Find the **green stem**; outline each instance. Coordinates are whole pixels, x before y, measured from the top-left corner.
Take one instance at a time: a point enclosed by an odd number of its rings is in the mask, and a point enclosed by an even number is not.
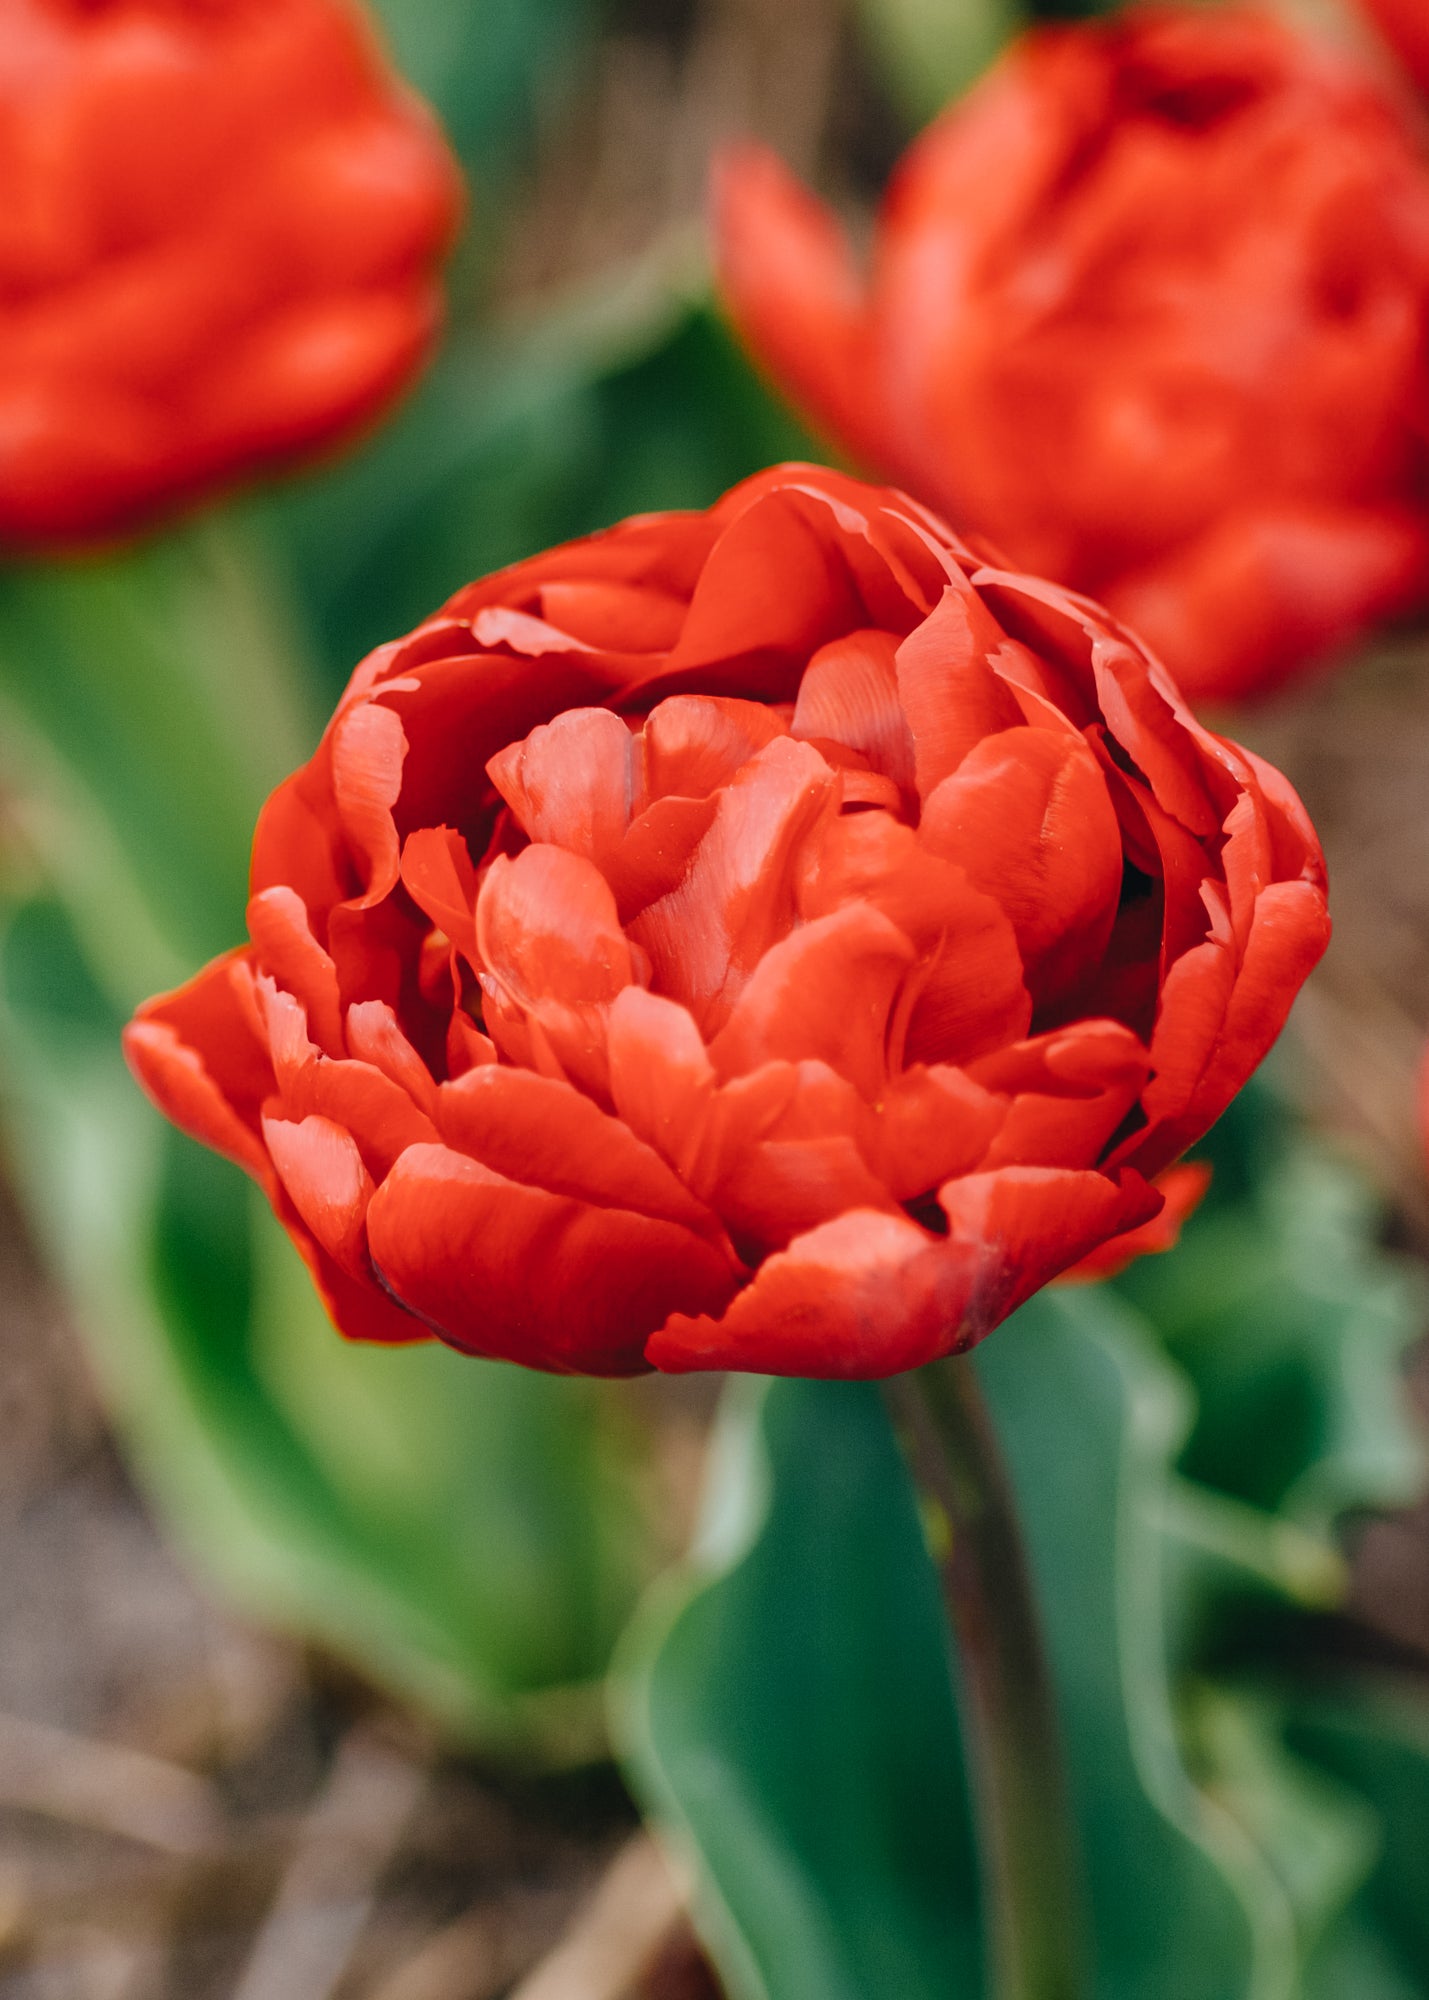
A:
[[[1053,1695],[1010,1481],[971,1360],[954,1356],[888,1382],[884,1389],[920,1489],[944,1519],[949,1538],[940,1562],[945,1600],[960,1662],[962,1698],[978,1808],[989,1924],[999,2000],[1072,2000],[1084,1990],[1080,1886]]]

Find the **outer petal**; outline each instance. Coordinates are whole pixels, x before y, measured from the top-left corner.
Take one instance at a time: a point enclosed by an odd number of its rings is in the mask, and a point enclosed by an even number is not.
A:
[[[406,1153],[373,1198],[368,1213],[368,1238],[373,1262],[392,1293],[442,1338],[466,1351],[560,1372],[627,1375],[644,1369],[643,1342],[673,1311],[718,1312],[734,1290],[736,1275],[728,1260],[688,1230],[624,1210],[592,1205],[514,1182],[443,1146],[416,1146]]]
[[[1153,1080],[1142,1096],[1150,1127],[1119,1150],[1114,1161],[1155,1175],[1212,1125],[1276,1040],[1302,984],[1328,944],[1330,926],[1324,896],[1314,883],[1273,883],[1259,896],[1244,961],[1237,971],[1228,945],[1214,938],[1185,956],[1168,974],[1152,1046]]]
[[[1148,1222],[1108,1240],[1063,1273],[1059,1282],[1069,1284],[1095,1282],[1115,1276],[1140,1255],[1165,1253],[1175,1247],[1184,1224],[1204,1197],[1213,1175],[1210,1166],[1201,1162],[1184,1162],[1158,1175],[1153,1185],[1165,1200],[1162,1210]]]
[[[737,1296],[721,1318],[673,1313],[645,1345],[646,1360],[664,1372],[723,1369],[824,1378],[870,1379],[894,1374],[956,1347],[977,1260],[967,1245],[952,1246],[905,1217],[857,1209],[808,1232],[762,1264],[752,1283]]]
[[[432,1340],[432,1329],[381,1290],[373,1276],[353,1277],[315,1243],[306,1230],[285,1216],[285,1226],[308,1267],[316,1287],[338,1332],[346,1339],[385,1345],[409,1345]]]
[[[266,1185],[272,1177],[268,1156],[253,1131],[226,1100],[197,1051],[187,1046],[173,1027],[161,1019],[141,1019],[127,1025],[123,1035],[123,1049],[132,1072],[157,1109],[184,1133],[224,1154]]]
[[[1117,1180],[1100,1173],[1013,1166],[948,1182],[938,1196],[948,1220],[951,1242],[964,1244],[976,1252],[978,1271],[969,1297],[961,1346],[980,1341],[1024,1301],[1103,1242],[1146,1223],[1159,1213],[1163,1196],[1134,1172],[1123,1172]]]
[[[864,1379],[886,1377],[977,1342],[1036,1290],[1106,1237],[1147,1219],[1161,1199],[1134,1174],[1117,1184],[1098,1174],[1010,1169],[949,1183],[939,1196],[951,1228],[943,1238],[902,1217],[854,1210],[792,1241],[787,1250],[769,1258],[720,1319],[676,1313],[647,1343],[646,1357],[667,1373],[718,1367],[775,1374]]]
[[[137,1078],[161,1111],[192,1136],[215,1147],[264,1180],[269,1168],[258,1138],[259,1113],[274,1088],[274,1071],[258,1015],[243,1002],[244,981],[251,989],[251,952],[246,946],[217,958],[180,989],[146,1002],[124,1035],[124,1051]]]

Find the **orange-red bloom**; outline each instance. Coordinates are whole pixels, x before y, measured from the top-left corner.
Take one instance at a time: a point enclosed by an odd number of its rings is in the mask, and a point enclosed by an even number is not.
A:
[[[1030,35],[908,151],[888,191],[866,280],[836,222],[765,150],[731,152],[716,179],[717,262],[724,298],[754,353],[816,424],[865,462],[893,475],[960,525],[990,534],[1020,563],[1097,595],[1143,634],[1193,699],[1260,694],[1372,621],[1429,599],[1429,368],[1429,168],[1400,108],[1345,51],[1321,45],[1267,14],[1239,7],[1165,6]]]
[[[1397,53],[1411,75],[1423,90],[1429,91],[1429,10],[1422,0],[1361,0],[1362,6]]]
[[[1163,671],[1094,604],[982,561],[913,501],[813,467],[761,473],[705,513],[646,516],[474,583],[425,624],[360,665],[313,759],[273,794],[256,832],[249,943],[142,1010],[126,1036],[130,1063],[170,1118],[247,1167],[269,1193],[346,1333],[390,1341],[432,1330],[460,1348],[548,1368],[596,1373],[722,1367],[822,1376],[880,1376],[977,1341],[1040,1285],[1161,1210],[1151,1181],[1217,1116],[1268,1048],[1328,934],[1322,861],[1312,828],[1283,777],[1196,723]]]
[[[0,541],[35,545],[111,535],[251,469],[324,443],[375,415],[410,377],[432,339],[441,303],[435,268],[453,233],[461,195],[454,165],[430,114],[389,72],[359,11],[340,0],[0,0]]]

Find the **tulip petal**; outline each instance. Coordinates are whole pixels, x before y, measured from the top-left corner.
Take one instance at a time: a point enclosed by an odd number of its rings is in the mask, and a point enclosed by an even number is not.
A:
[[[1096,1283],[1115,1276],[1141,1255],[1165,1253],[1175,1247],[1184,1225],[1204,1197],[1213,1175],[1209,1164],[1186,1161],[1159,1174],[1153,1184],[1165,1202],[1159,1214],[1137,1227],[1109,1239],[1060,1275],[1060,1284]]]
[[[232,1108],[196,1050],[184,1043],[174,1027],[160,1018],[142,1018],[129,1024],[123,1032],[123,1051],[134,1076],[157,1109],[183,1132],[234,1161],[265,1186],[271,1182],[270,1162],[253,1129]]]
[[[226,1104],[256,1143],[260,1110],[274,1089],[274,1067],[265,1040],[261,1016],[252,999],[252,948],[242,946],[212,961],[183,986],[143,1004],[132,1025],[169,1029],[179,1048],[192,1051],[222,1104]],[[165,1066],[174,1047],[166,1039],[144,1035],[133,1045],[137,1076],[156,1101],[163,1080],[155,1061]],[[193,1130],[184,1118],[168,1112],[184,1130]],[[193,1100],[192,1116],[204,1115],[197,1099]],[[187,1091],[187,1086],[175,1077],[175,1088]],[[193,1135],[213,1144],[203,1130]]]
[[[1119,824],[1095,756],[1079,734],[1017,727],[982,740],[926,799],[919,830],[920,842],[931,852],[961,864],[973,885],[993,898],[1011,920],[1031,989],[1058,1004],[1074,993],[1101,956],[1115,920],[1123,873]]]
[[[282,1185],[315,1240],[340,1268],[355,1278],[366,1277],[364,1221],[374,1185],[351,1134],[328,1118],[313,1114],[296,1121],[264,1117],[264,1139]]]
[[[939,1192],[939,1203],[947,1217],[951,1243],[962,1243],[977,1254],[977,1275],[969,1294],[963,1344],[970,1345],[983,1338],[1030,1296],[1111,1236],[1118,1236],[1152,1219],[1161,1209],[1163,1197],[1137,1173],[1124,1171],[1116,1180],[1103,1173],[1028,1166],[1011,1166],[950,1181]]]
[[[587,646],[624,653],[666,652],[676,644],[686,614],[686,598],[651,586],[593,579],[554,579],[544,583],[539,594],[543,619]]]
[[[698,800],[728,784],[765,745],[789,732],[779,715],[764,704],[741,699],[695,695],[670,696],[651,708],[641,736],[646,789],[652,801],[669,795]]]
[[[477,900],[476,922],[480,961],[517,1003],[536,1010],[552,1002],[576,1009],[606,1005],[633,979],[632,959],[610,888],[593,863],[552,845],[526,847],[514,860],[501,856],[491,865]]]
[[[1407,512],[1388,509],[1313,508],[1237,509],[1197,539],[1118,581],[1107,591],[1108,603],[1164,660],[1188,696],[1199,701],[1231,701],[1265,695],[1352,639],[1358,631],[1423,604],[1429,572],[1429,531]]]
[[[331,764],[334,805],[349,846],[365,881],[361,902],[370,906],[388,895],[398,879],[400,851],[393,810],[401,793],[407,742],[399,715],[379,701],[366,701],[354,706],[338,718],[331,735]]]
[[[406,1093],[419,1110],[429,1118],[436,1117],[437,1085],[428,1067],[404,1033],[391,1006],[380,1000],[368,1000],[350,1005],[346,1018],[346,1040],[353,1058],[376,1069]]]
[[[871,630],[852,633],[824,647],[810,660],[800,684],[791,730],[796,739],[833,741],[867,757],[873,769],[891,780],[903,795],[912,795],[915,789],[914,746],[908,723],[900,704],[897,665],[897,642],[890,632]]]
[[[866,1107],[859,1133],[860,1147],[872,1168],[896,1200],[909,1203],[927,1195],[946,1180],[979,1167],[1006,1111],[1003,1101],[959,1068],[944,1065],[920,1066],[907,1069],[893,1081],[877,1107]]]
[[[795,1238],[853,1209],[900,1213],[898,1203],[870,1169],[853,1137],[844,1132],[812,1137],[764,1140],[740,1149],[715,1190],[718,1208],[737,1244],[754,1248],[756,1256],[785,1247]]]
[[[257,965],[303,1005],[311,1038],[326,1054],[340,1057],[345,1051],[337,974],[333,960],[312,935],[306,910],[296,892],[286,886],[274,886],[255,895],[248,904],[247,920]]]
[[[598,1206],[626,1209],[708,1234],[719,1227],[709,1209],[696,1200],[655,1151],[637,1137],[622,1119],[610,1116],[569,1084],[505,1066],[486,1066],[441,1087],[440,1127],[445,1142],[510,1180],[568,1195]]]
[[[977,1259],[968,1245],[951,1245],[903,1216],[861,1210],[849,1212],[805,1234],[767,1260],[719,1318],[674,1312],[645,1344],[646,1360],[665,1373],[724,1368],[770,1374],[847,1379],[879,1378],[918,1365],[961,1344],[961,1327]]]
[[[689,1007],[706,1035],[717,1029],[746,980],[775,942],[788,934],[795,920],[794,862],[799,849],[819,819],[835,809],[838,780],[817,752],[782,735],[756,754],[721,792],[714,822],[695,852],[684,879],[666,896],[647,907],[631,925],[631,937],[650,955],[653,988]]]
[[[596,1206],[507,1180],[479,1163],[440,1145],[410,1148],[371,1200],[367,1223],[371,1256],[390,1292],[445,1340],[464,1351],[561,1372],[624,1375],[644,1370],[643,1342],[674,1311],[719,1312],[735,1288],[736,1272],[727,1259],[687,1229],[624,1210]]]
[[[488,760],[487,772],[532,842],[554,844],[599,863],[619,844],[635,811],[637,745],[629,728],[608,709],[569,709]]]
[[[834,538],[813,524],[808,503],[795,491],[776,486],[726,525],[697,582],[681,638],[665,663],[661,685],[676,675],[694,681],[700,693],[758,695],[771,700],[793,699],[805,662],[822,644],[868,621]]]
[[[900,701],[913,737],[918,792],[926,801],[941,782],[955,772],[968,753],[987,736],[1019,726],[1024,717],[1013,692],[989,664],[989,656],[1003,643],[1004,635],[973,590],[965,584],[949,584],[934,611],[897,648],[896,665]]]
[[[1324,897],[1317,884],[1302,881],[1270,884],[1258,898],[1243,962],[1237,969],[1230,946],[1212,938],[1170,968],[1151,1049],[1155,1074],[1143,1097],[1149,1128],[1119,1149],[1113,1160],[1147,1174],[1157,1174],[1213,1123],[1260,1062],[1280,1032],[1301,986],[1329,943],[1330,925]]]
[[[686,1183],[709,1116],[716,1083],[713,1067],[692,1015],[680,1004],[637,987],[627,987],[610,1006],[607,1046],[611,1095],[618,1115],[643,1140],[674,1164]]]
[[[375,1177],[380,1179],[408,1146],[437,1138],[432,1119],[421,1110],[404,1087],[391,1079],[380,1069],[363,1061],[333,1061],[319,1056],[304,1065],[300,1074],[283,1080],[282,1108],[289,1116],[300,1119],[315,1115],[339,1125],[351,1136]]]
[[[464,839],[449,826],[419,828],[409,836],[403,846],[400,865],[403,884],[420,909],[474,967],[478,962],[475,922],[477,879]]]
[[[879,1095],[888,1074],[888,1039],[894,1003],[916,954],[904,935],[878,911],[864,904],[853,904],[805,925],[763,953],[722,1029],[710,1042],[710,1061],[725,1080],[775,1060],[798,1061],[807,1057],[823,1061],[871,1099]]]

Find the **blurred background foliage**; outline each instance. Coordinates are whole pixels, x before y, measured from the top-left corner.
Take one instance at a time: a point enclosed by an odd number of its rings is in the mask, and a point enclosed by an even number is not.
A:
[[[118,1061],[116,1031],[133,1004],[241,935],[248,836],[265,790],[305,753],[354,663],[477,573],[638,510],[703,504],[761,464],[818,450],[749,370],[710,300],[698,219],[710,143],[753,126],[851,208],[872,198],[898,148],[1031,14],[1011,0],[667,0],[381,0],[393,52],[443,115],[473,188],[445,346],[402,409],[355,452],[123,551],[0,570],[0,1071],[6,1168],[39,1246],[72,1297],[109,1410],[142,1485],[197,1566],[250,1614],[329,1649],[488,1758],[552,1766],[605,1756],[604,1672],[617,1650],[608,1714],[631,1788],[689,1861],[704,1940],[731,2000],[905,2000],[986,1990],[966,1779],[937,1587],[913,1494],[875,1391],[856,1386],[736,1383],[718,1419],[701,1529],[683,1551],[689,1452],[709,1413],[701,1390],[571,1383],[424,1350],[359,1352],[333,1338],[299,1266],[239,1173],[159,1128]],[[1404,1388],[1403,1359],[1426,1317],[1418,1195],[1319,1132],[1299,1106],[1322,1090],[1324,1034],[1245,1095],[1208,1141],[1214,1189],[1177,1250],[1104,1287],[1034,1300],[978,1359],[1014,1468],[1063,1703],[1099,2000],[1401,2000],[1429,1993],[1429,1721],[1424,1652],[1388,1636],[1352,1565],[1358,1527],[1422,1493],[1425,1447]],[[1313,711],[1287,738],[1315,750]]]

